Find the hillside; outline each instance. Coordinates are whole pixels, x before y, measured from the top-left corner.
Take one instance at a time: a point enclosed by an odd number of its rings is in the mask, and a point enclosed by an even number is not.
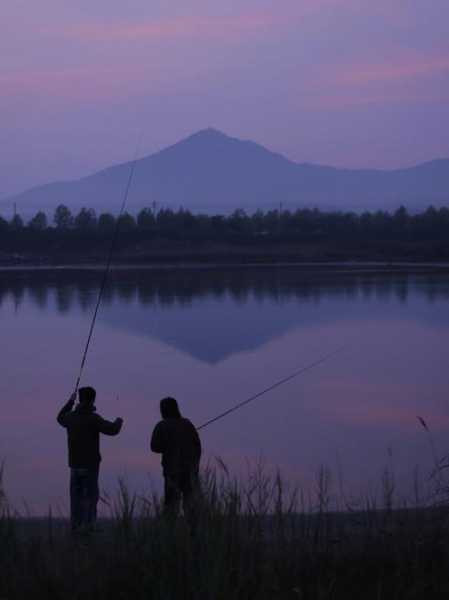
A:
[[[281,201],[285,208],[309,206],[330,209],[360,210],[394,209],[403,204],[412,211],[424,209],[430,204],[437,206],[449,204],[449,159],[435,160],[412,168],[387,171],[367,169],[355,170],[296,163],[253,142],[238,140],[213,129],[205,129],[159,152],[140,159],[137,163],[128,206],[132,212],[156,202],[158,206],[181,207],[209,212],[229,212],[236,208],[243,208],[250,211],[260,208],[277,207]],[[76,210],[82,206],[91,206],[99,210],[115,211],[119,207],[130,169],[130,163],[122,163],[75,181],[59,182],[33,188],[8,200],[16,203],[20,212],[27,213],[42,209],[50,212],[59,204],[64,203]]]

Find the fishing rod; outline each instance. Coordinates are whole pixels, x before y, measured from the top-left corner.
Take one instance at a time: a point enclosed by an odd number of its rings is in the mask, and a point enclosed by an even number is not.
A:
[[[323,356],[319,359],[299,369],[293,373],[287,376],[245,400],[237,404],[204,423],[197,428],[198,431],[225,417],[264,395],[278,387],[292,380],[305,372],[314,368],[326,361],[330,358],[343,350],[346,346],[342,346],[336,350]]]
[[[131,166],[122,203],[117,217],[109,251],[105,270],[103,276],[99,292],[90,327],[81,362],[78,376],[76,381],[74,393],[76,394],[78,390],[85,364],[90,344],[94,330],[98,313],[106,286],[107,281],[111,266],[113,253],[117,242],[120,223],[120,219],[123,214],[126,205],[134,174],[136,164],[138,160],[138,153],[140,146],[140,138],[139,140]]]

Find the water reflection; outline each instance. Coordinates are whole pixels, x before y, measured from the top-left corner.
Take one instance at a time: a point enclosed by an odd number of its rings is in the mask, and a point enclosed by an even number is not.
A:
[[[287,267],[283,268],[212,270],[205,269],[155,270],[137,269],[112,271],[104,298],[105,303],[111,303],[118,299],[126,303],[131,303],[137,298],[141,305],[181,306],[190,305],[192,300],[202,298],[220,299],[230,298],[236,303],[245,303],[250,299],[260,302],[281,302],[287,299],[295,298],[300,300],[319,301],[322,297],[354,299],[358,298],[387,300],[392,298],[405,303],[411,292],[421,294],[429,301],[449,297],[449,283],[446,275],[439,273],[428,274],[383,272],[310,272]],[[102,276],[101,271],[85,269],[62,269],[57,271],[47,270],[0,270],[0,305],[9,295],[19,307],[26,292],[40,306],[45,306],[49,290],[56,292],[58,299],[57,307],[60,312],[65,312],[76,302],[82,309],[90,307],[95,301]]]
[[[390,316],[400,316],[410,294],[429,303],[449,299],[449,280],[445,274],[388,273],[347,271],[326,273],[288,268],[245,269],[207,269],[151,270],[142,269],[117,270],[112,273],[104,294],[100,320],[112,326],[157,339],[207,363],[214,364],[235,353],[255,349],[297,327],[308,327],[365,315],[369,303],[371,316],[383,314],[387,303]],[[10,297],[18,312],[26,297],[42,311],[56,310],[61,316],[77,310],[88,316],[96,303],[102,272],[95,270],[0,271],[0,305]],[[447,321],[443,314],[425,313],[415,316],[441,324]],[[317,310],[325,300],[326,310]]]
[[[115,270],[107,287],[84,378],[99,389],[99,410],[107,416],[124,415],[125,428],[118,444],[104,444],[103,485],[109,489],[124,472],[139,491],[146,487],[148,471],[156,482],[160,476],[159,459],[148,452],[148,435],[158,416],[157,400],[167,394],[178,397],[187,415],[198,424],[348,341],[351,349],[326,363],[323,367],[275,391],[249,410],[244,410],[204,432],[206,459],[221,455],[233,470],[245,468],[246,460],[264,456],[268,464],[281,467],[287,477],[311,486],[320,463],[334,464],[337,451],[352,491],[368,481],[378,482],[388,447],[393,446],[398,478],[403,476],[404,489],[416,463],[425,474],[429,466],[428,442],[415,417],[421,414],[431,426],[436,447],[447,454],[449,426],[447,340],[449,325],[449,276],[443,273],[322,272],[291,268]],[[65,442],[55,422],[56,411],[73,386],[102,275],[101,271],[82,270],[0,271],[0,321],[2,332],[0,458],[6,458],[8,486],[17,503],[24,499],[35,509],[45,512],[48,502],[63,505],[66,489]]]

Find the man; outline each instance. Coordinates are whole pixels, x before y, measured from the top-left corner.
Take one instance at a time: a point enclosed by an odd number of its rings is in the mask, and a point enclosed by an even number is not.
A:
[[[199,491],[199,467],[202,449],[199,436],[193,424],[187,419],[182,417],[177,402],[174,398],[168,397],[161,400],[160,409],[162,419],[154,429],[151,440],[151,451],[162,454],[162,465],[165,485],[164,496],[164,513],[170,516],[177,516],[182,498],[185,515],[192,514],[195,496]]]
[[[108,421],[99,416],[96,412],[95,404],[96,392],[92,387],[84,387],[79,389],[79,403],[74,410],[76,396],[75,392],[57,415],[57,420],[60,425],[67,429],[69,464],[71,471],[70,489],[71,517],[72,532],[93,530],[96,521],[99,496],[99,488],[98,481],[101,458],[100,451],[100,433],[111,436],[117,435],[122,427],[123,419],[118,418],[113,422]]]

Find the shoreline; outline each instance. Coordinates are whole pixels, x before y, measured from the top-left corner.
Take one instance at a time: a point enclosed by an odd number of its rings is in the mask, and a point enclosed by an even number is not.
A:
[[[112,261],[114,268],[133,266],[143,268],[192,268],[293,266],[297,268],[332,268],[336,266],[393,268],[406,266],[413,267],[430,266],[434,268],[449,267],[449,243],[433,240],[423,242],[377,241],[359,241],[343,240],[339,242],[327,241],[305,242],[290,241],[242,243],[235,243],[216,241],[205,242],[182,240],[157,239],[138,241],[123,240],[114,251]],[[63,240],[58,244],[50,246],[37,245],[28,247],[18,244],[9,248],[4,244],[0,251],[0,268],[11,267],[40,268],[71,268],[74,264],[79,268],[96,268],[106,263],[110,248],[106,243],[87,239],[78,246]]]
[[[284,261],[262,262],[233,261],[227,262],[215,261],[206,263],[202,261],[142,262],[119,262],[111,265],[110,271],[140,271],[159,272],[176,271],[241,270],[248,270],[253,269],[260,270],[281,269],[308,272],[353,273],[410,273],[414,272],[425,273],[449,273],[449,262],[423,261],[365,261],[349,260],[347,261]],[[0,273],[29,272],[96,272],[105,270],[106,263],[99,261],[89,262],[45,263],[40,262],[14,263],[0,263]]]

